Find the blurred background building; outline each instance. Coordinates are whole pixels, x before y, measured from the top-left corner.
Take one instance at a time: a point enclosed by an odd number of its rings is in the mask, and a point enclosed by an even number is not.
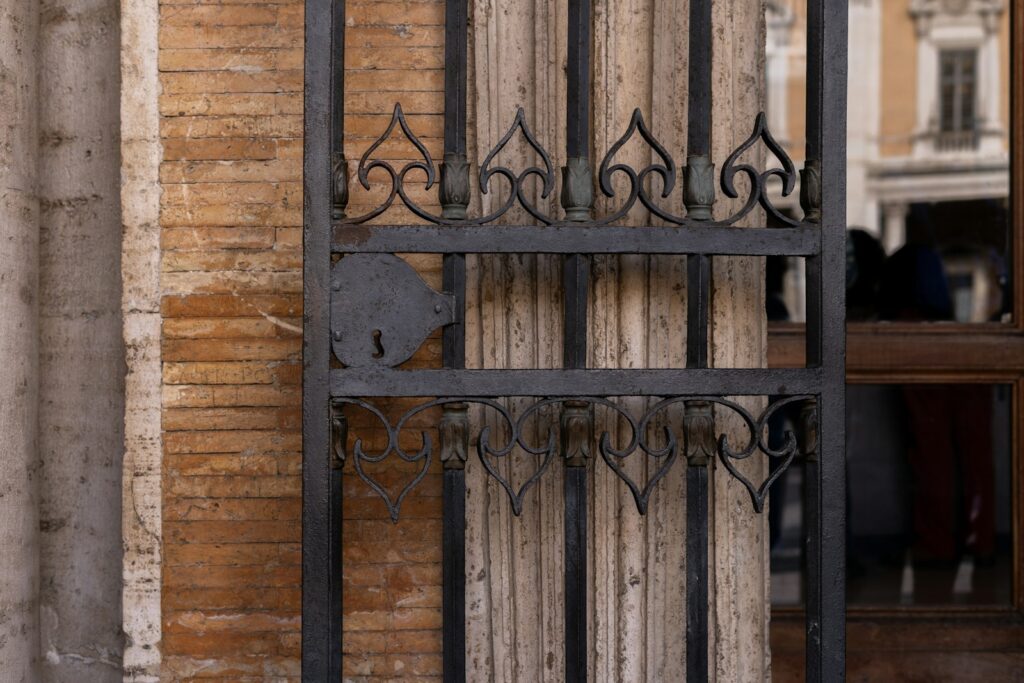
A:
[[[1021,364],[1007,357],[1020,349],[1020,213],[1016,198],[1019,139],[1011,82],[1019,82],[1020,56],[1012,47],[1013,25],[1020,31],[1020,4],[1005,0],[851,0],[848,132],[847,378],[848,570],[851,671],[867,680],[1020,680],[1024,670],[1008,655],[1001,634],[1019,629],[1020,587],[1017,570],[1020,482],[1019,456]],[[804,157],[806,53],[805,4],[794,0],[769,0],[766,5],[766,109],[773,134],[795,160]],[[799,606],[801,536],[800,473],[790,471],[772,490],[772,594],[777,608],[773,628],[775,676],[784,680],[798,648],[788,611]],[[770,363],[783,366],[800,364],[805,302],[802,259],[770,259],[767,270]],[[799,216],[798,191],[782,198],[781,183],[774,189],[778,202]],[[772,438],[781,438],[788,424],[779,418]],[[993,638],[985,645],[971,643],[983,630]]]

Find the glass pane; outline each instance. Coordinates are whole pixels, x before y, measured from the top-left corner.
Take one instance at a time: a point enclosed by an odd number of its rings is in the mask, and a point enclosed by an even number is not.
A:
[[[1012,598],[1011,393],[1008,385],[849,385],[847,398],[848,604],[862,606],[1008,605]],[[802,471],[793,467],[772,487],[770,502],[772,593],[776,606],[802,603]],[[783,419],[770,427],[776,439],[787,428]]]
[[[898,320],[964,322],[1009,321],[1011,309],[1009,275],[1012,271],[1009,216],[1010,108],[1010,4],[1002,3],[994,16],[985,3],[894,3],[875,1],[850,3],[850,45],[848,148],[848,225],[862,233],[856,251],[882,252],[880,263],[871,252],[852,274],[861,276],[856,320]],[[771,0],[765,4],[768,36],[766,59],[768,125],[799,166],[805,151],[806,19],[803,0]],[[799,217],[798,191],[782,198],[780,183],[770,188],[775,205]],[[779,298],[791,303],[805,296],[802,277],[789,277]],[[801,323],[803,306],[789,306],[792,321]]]

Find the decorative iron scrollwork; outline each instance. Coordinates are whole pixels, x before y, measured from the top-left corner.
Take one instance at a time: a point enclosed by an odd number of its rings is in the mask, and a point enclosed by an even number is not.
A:
[[[708,466],[716,453],[727,471],[749,492],[754,510],[761,513],[771,484],[780,477],[798,453],[798,441],[792,432],[787,432],[782,445],[772,446],[765,435],[768,419],[787,406],[801,402],[804,412],[817,410],[814,400],[804,395],[775,400],[756,417],[740,404],[720,397],[676,397],[665,399],[647,408],[639,418],[614,400],[596,397],[550,398],[535,401],[516,414],[505,403],[485,398],[444,398],[428,401],[407,411],[393,423],[377,406],[360,399],[335,398],[336,405],[346,404],[369,412],[386,431],[386,443],[377,454],[366,453],[362,439],[357,436],[349,452],[358,476],[383,499],[393,521],[398,522],[402,501],[425,476],[435,454],[431,430],[421,431],[421,447],[413,453],[403,448],[399,436],[408,424],[424,412],[439,407],[444,410],[438,425],[440,456],[446,467],[461,468],[468,458],[471,425],[467,406],[473,404],[493,412],[502,426],[502,443],[493,443],[494,431],[489,425],[480,426],[475,441],[477,455],[488,475],[507,493],[514,515],[521,515],[527,493],[534,488],[560,451],[575,466],[585,466],[589,460],[595,407],[605,411],[625,428],[620,434],[621,448],[607,431],[596,440],[601,458],[629,489],[640,514],[646,514],[652,494],[684,450],[691,466]],[[391,454],[405,462],[419,464],[394,497],[364,466],[384,462]],[[755,484],[740,472],[735,461],[748,459],[757,452],[782,462],[763,482]],[[501,472],[497,462],[511,457],[516,450],[537,459],[537,465],[520,484]],[[738,415],[749,435],[746,445],[734,450],[723,431],[723,420],[716,420],[713,408]],[[658,464],[646,482],[637,482],[626,472],[624,461],[635,454],[642,454]],[[671,407],[683,404],[683,419],[673,427]],[[538,430],[548,436],[540,443],[533,443],[528,436]],[[346,452],[346,443],[336,444],[334,449]],[[348,439],[347,430],[335,438]],[[681,425],[683,438],[676,437]],[[806,439],[799,446],[806,448]]]
[[[792,431],[786,431],[782,445],[774,449],[768,442],[766,434],[768,421],[781,409],[788,405],[807,400],[807,397],[791,397],[778,400],[770,404],[755,421],[751,414],[736,404],[722,399],[713,399],[720,405],[727,406],[744,420],[751,435],[749,442],[740,450],[733,450],[729,445],[727,436],[723,435],[719,438],[718,448],[720,459],[730,474],[746,488],[750,495],[754,509],[759,513],[763,511],[770,487],[785,471],[797,455],[797,440]],[[769,476],[759,485],[755,485],[740,472],[733,461],[746,459],[758,451],[772,459],[781,459],[781,465],[773,470]]]
[[[728,224],[734,224],[749,214],[758,204],[779,222],[788,225],[797,225],[797,222],[778,211],[769,198],[767,192],[768,181],[773,177],[778,177],[783,181],[782,196],[787,197],[794,191],[797,177],[795,166],[791,159],[770,133],[766,116],[763,112],[758,114],[752,134],[726,159],[721,172],[721,185],[726,196],[735,199],[740,197],[735,185],[736,177],[741,174],[747,175],[750,185],[749,194],[745,205],[724,222]],[[780,162],[782,168],[770,168],[761,172],[749,164],[737,163],[743,153],[754,147],[758,141],[763,142],[768,149]]]
[[[540,199],[548,199],[555,187],[555,173],[549,154],[536,138],[526,120],[524,108],[519,107],[511,127],[488,154],[480,167],[479,184],[481,193],[485,195],[490,192],[490,179],[496,175],[503,176],[510,184],[509,195],[504,205],[490,215],[471,222],[481,224],[491,222],[501,217],[514,205],[515,200],[535,218],[545,224],[556,223],[555,219],[541,212],[525,195],[526,181],[533,176],[542,181]],[[518,130],[529,146],[538,154],[544,167],[530,166],[517,174],[514,170],[506,166],[490,166],[495,158],[509,143]]]
[[[471,193],[469,164],[464,155],[446,154],[438,175],[428,150],[412,131],[400,105],[396,103],[389,126],[361,157],[357,171],[358,183],[366,190],[370,189],[369,174],[379,170],[387,176],[390,185],[386,199],[376,208],[357,217],[345,217],[344,207],[348,199],[348,186],[343,174],[335,173],[335,219],[351,225],[366,222],[383,214],[400,198],[405,207],[419,218],[437,225],[483,225],[496,221],[518,205],[539,222],[547,225],[574,223],[609,226],[625,217],[639,202],[656,217],[668,223],[683,226],[698,223],[733,226],[759,205],[781,224],[797,226],[797,222],[779,211],[768,197],[768,183],[774,176],[782,180],[782,196],[789,196],[796,187],[797,173],[794,163],[770,133],[764,113],[758,114],[751,135],[727,158],[720,171],[720,187],[727,198],[738,199],[737,176],[747,177],[750,191],[742,208],[723,220],[712,220],[711,208],[715,202],[715,164],[707,156],[691,155],[686,159],[683,201],[688,213],[681,217],[658,203],[671,197],[677,186],[677,163],[648,127],[639,108],[634,110],[626,131],[611,146],[598,166],[597,185],[604,196],[621,202],[604,217],[593,218],[593,175],[587,158],[570,158],[562,171],[561,202],[565,215],[562,220],[545,212],[530,197],[529,187],[538,182],[539,199],[548,201],[555,189],[556,176],[550,155],[528,125],[523,107],[518,108],[510,128],[482,160],[476,184],[482,196],[496,191],[491,182],[496,175],[508,182],[499,205],[486,215],[470,218],[467,213]],[[376,151],[395,133],[396,127],[415,150],[418,158],[399,168],[384,160],[373,158]],[[443,209],[441,217],[433,214],[411,199],[406,188],[407,178],[415,171],[421,172],[424,191],[432,190],[440,174],[439,199]],[[496,163],[496,158],[518,134],[540,161],[519,171]],[[653,150],[654,161],[641,169],[615,162],[616,155],[636,135]],[[807,193],[804,207],[810,222],[820,215],[820,193],[814,194],[816,169],[811,162],[802,173]],[[781,165],[763,171],[739,160],[760,141]],[[628,186],[624,197],[619,197],[613,182],[616,174],[624,177]],[[651,179],[658,177],[659,197],[652,196]]]
[[[633,113],[626,131],[609,149],[599,167],[599,182],[602,193],[609,198],[615,198],[616,194],[613,184],[614,174],[622,174],[629,182],[629,191],[626,200],[619,208],[601,220],[600,224],[609,224],[617,221],[628,214],[638,200],[649,210],[669,222],[681,222],[685,220],[663,212],[650,196],[646,186],[647,178],[655,176],[660,178],[662,190],[661,199],[668,199],[676,185],[676,163],[665,148],[655,137],[646,125],[641,111],[638,107]],[[650,147],[660,161],[654,161],[638,171],[626,164],[612,163],[616,155],[636,133]]]

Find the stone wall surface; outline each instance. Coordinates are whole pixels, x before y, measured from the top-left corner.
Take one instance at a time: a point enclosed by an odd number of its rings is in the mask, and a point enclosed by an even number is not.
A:
[[[5,678],[13,683],[34,683],[39,677],[38,582],[39,551],[37,418],[38,412],[38,269],[39,247],[37,67],[38,63],[38,3],[34,0],[0,4],[0,113],[0,656]]]
[[[154,683],[159,680],[161,624],[161,452],[160,284],[159,169],[161,154],[159,103],[158,44],[159,0],[121,0],[121,194],[123,233],[121,263],[123,330],[126,362],[124,432],[125,449],[121,480],[123,561],[122,624],[125,634],[124,681],[134,683]]]
[[[40,359],[39,392],[41,640],[44,681],[101,683],[120,680],[123,642],[121,623],[121,465],[123,449],[124,351],[121,334],[120,255],[121,250],[119,120],[119,8],[117,0],[45,0],[40,6],[39,121],[40,235]]]
[[[121,234],[119,217],[118,4],[110,0],[0,3],[0,184],[0,445],[0,677],[5,681],[113,681],[122,678],[120,488],[124,367],[121,334],[119,261]]]

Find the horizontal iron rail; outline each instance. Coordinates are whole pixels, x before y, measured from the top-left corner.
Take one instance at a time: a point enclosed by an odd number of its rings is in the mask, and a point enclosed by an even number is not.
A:
[[[763,256],[772,255],[807,256],[819,253],[821,241],[820,229],[816,227],[774,228],[743,228],[712,226],[658,227],[518,226],[334,225],[332,249],[335,253],[550,253],[573,254],[690,254]]]
[[[741,369],[444,369],[404,370],[385,368],[348,368],[331,370],[330,390],[333,397],[425,397],[448,396],[478,397],[544,396],[744,396],[820,394],[822,372],[818,368],[768,369],[759,368]]]

